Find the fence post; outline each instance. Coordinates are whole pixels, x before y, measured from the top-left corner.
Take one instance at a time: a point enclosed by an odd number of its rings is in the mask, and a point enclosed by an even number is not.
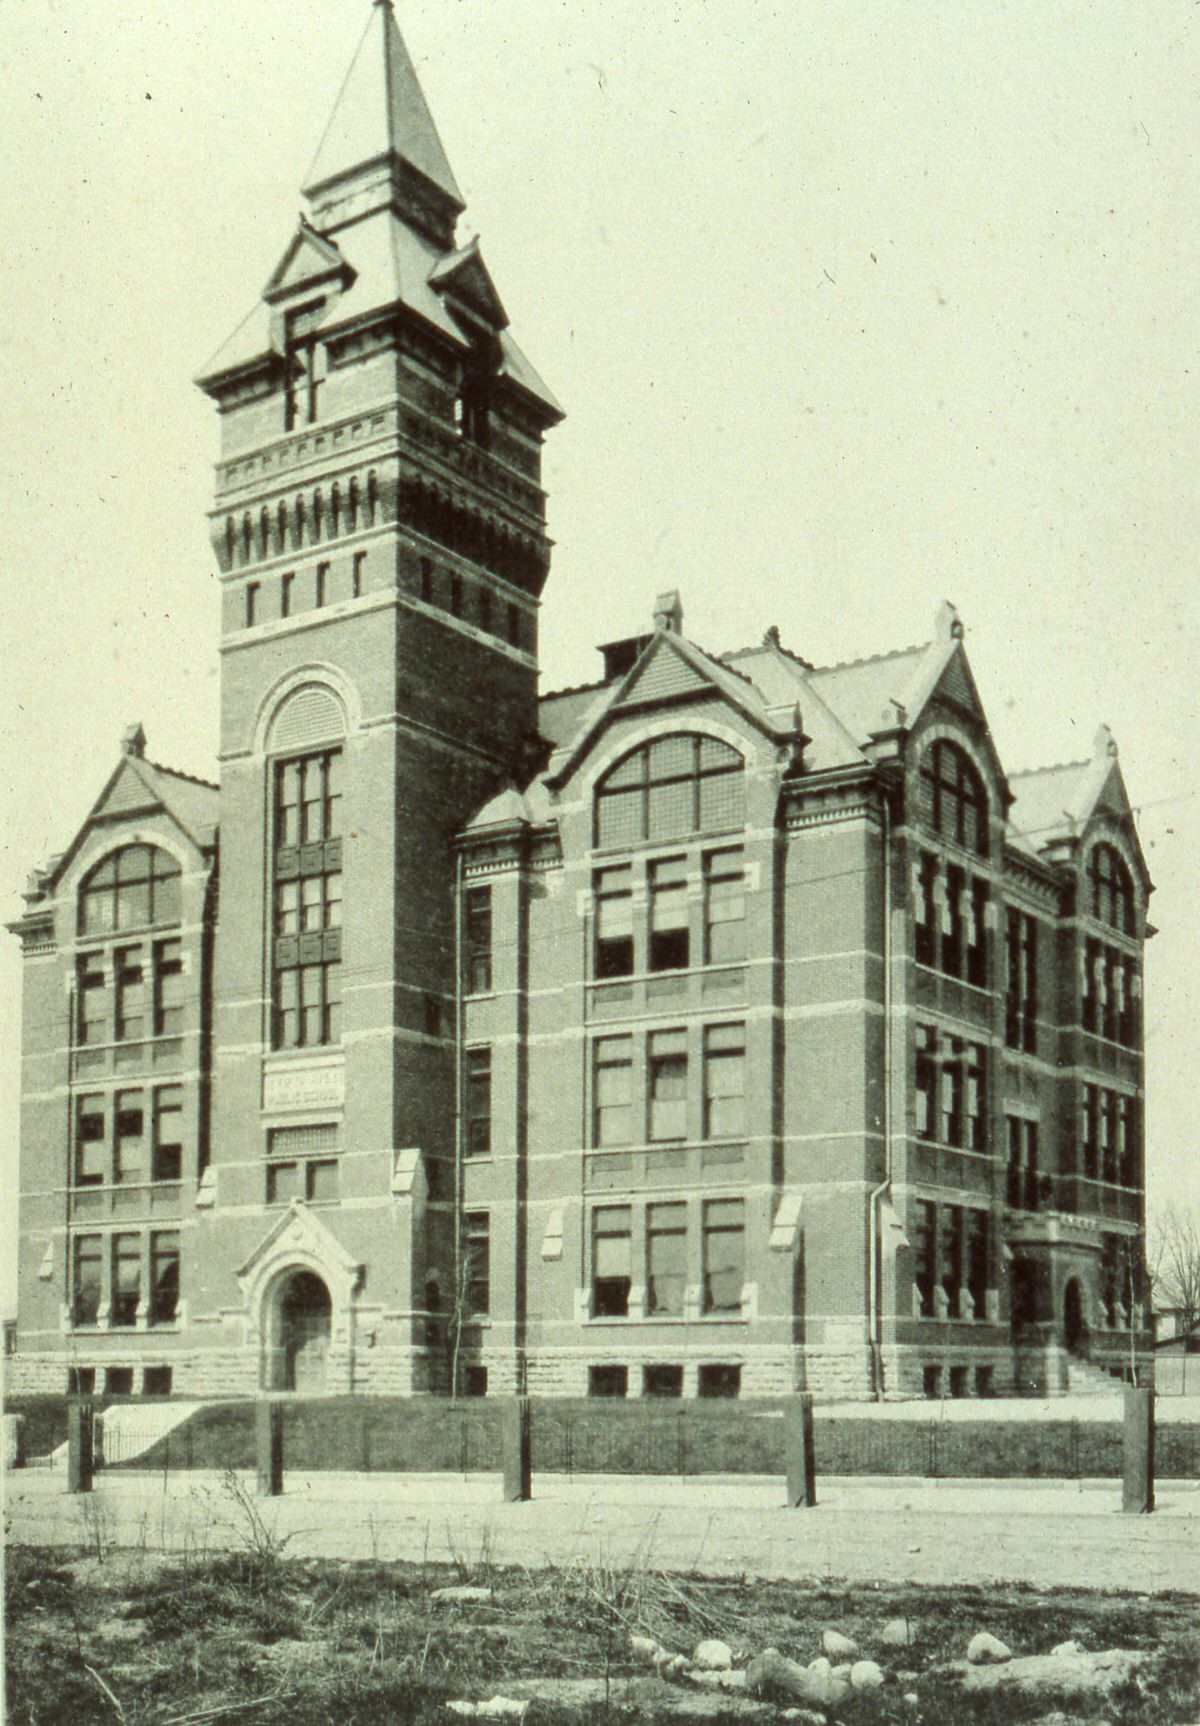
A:
[[[1144,1514],[1154,1511],[1154,1393],[1152,1389],[1129,1386],[1125,1391],[1123,1431],[1123,1513]]]
[[[518,1396],[505,1401],[501,1414],[501,1439],[503,1474],[503,1497],[506,1502],[523,1502],[531,1499],[531,1452],[530,1403],[527,1397]]]
[[[284,1488],[283,1420],[284,1410],[281,1403],[270,1401],[261,1401],[257,1404],[255,1429],[257,1484],[258,1495],[266,1497],[282,1495]]]
[[[91,1403],[76,1402],[68,1405],[68,1462],[67,1491],[74,1493],[90,1492],[93,1487],[94,1453],[94,1412]]]
[[[813,1507],[816,1503],[816,1479],[812,1392],[801,1392],[784,1400],[785,1451],[788,1507]]]

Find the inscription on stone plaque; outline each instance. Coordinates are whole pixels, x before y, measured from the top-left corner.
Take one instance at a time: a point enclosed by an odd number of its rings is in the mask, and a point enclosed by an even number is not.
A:
[[[345,1078],[343,1063],[339,1062],[307,1066],[294,1066],[265,1072],[263,1080],[263,1110],[269,1112],[312,1109],[316,1107],[339,1106],[344,1102]]]

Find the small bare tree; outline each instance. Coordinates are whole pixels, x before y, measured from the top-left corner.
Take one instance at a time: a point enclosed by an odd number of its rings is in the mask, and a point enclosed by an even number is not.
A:
[[[458,1397],[460,1386],[460,1357],[465,1334],[479,1315],[476,1304],[474,1284],[484,1268],[482,1260],[483,1250],[478,1243],[464,1238],[454,1280],[453,1297],[446,1324],[445,1339],[449,1361],[449,1389],[452,1400]]]
[[[1149,1227],[1147,1242],[1147,1266],[1152,1288],[1154,1306],[1159,1310],[1176,1312],[1184,1335],[1200,1324],[1200,1215],[1194,1207],[1171,1203],[1157,1213]]]

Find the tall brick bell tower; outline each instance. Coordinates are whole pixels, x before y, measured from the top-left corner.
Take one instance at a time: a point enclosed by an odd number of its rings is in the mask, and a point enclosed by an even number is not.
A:
[[[477,241],[456,247],[455,226],[464,206],[388,0],[377,1],[302,190],[308,207],[255,308],[198,380],[220,410],[221,442],[211,534],[223,581],[219,917],[213,973],[212,1138],[185,1280],[194,1357],[179,1383],[200,1392],[263,1389],[409,1391],[445,1384],[442,1313],[453,1292],[456,1109],[454,833],[497,789],[527,772],[536,735],[537,611],[550,557],[540,479],[541,438],[562,413],[515,343]]]

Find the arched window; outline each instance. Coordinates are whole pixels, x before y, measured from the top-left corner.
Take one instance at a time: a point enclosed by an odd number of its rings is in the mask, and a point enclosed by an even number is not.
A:
[[[949,740],[937,738],[926,753],[921,767],[922,803],[927,821],[940,836],[980,856],[988,854],[988,809],[986,793],[980,776],[964,750]]]
[[[277,516],[277,548],[280,553],[286,550],[288,527],[288,510],[286,502],[282,500],[278,503]]]
[[[1091,854],[1088,873],[1090,884],[1090,911],[1094,918],[1125,934],[1134,934],[1134,899],[1132,878],[1124,860],[1113,846],[1103,843],[1096,845]]]
[[[357,477],[352,477],[349,483],[348,492],[348,531],[353,532],[357,531],[359,510],[359,486]]]
[[[341,530],[341,492],[339,483],[335,481],[332,486],[330,500],[330,516],[329,531],[330,537],[336,538]]]
[[[234,563],[236,546],[236,532],[234,519],[231,515],[226,517],[225,528],[225,545],[227,566],[232,568]]]
[[[372,470],[368,473],[366,491],[366,522],[368,526],[374,526],[378,499],[378,484],[376,472]]]
[[[305,535],[305,504],[303,496],[297,496],[294,508],[294,545],[298,548],[303,546]]]
[[[312,517],[312,538],[314,542],[319,542],[322,536],[323,518],[324,513],[322,492],[319,488],[314,491]]]
[[[80,935],[94,935],[177,922],[180,916],[180,866],[166,853],[156,846],[135,844],[111,853],[89,873],[80,890],[78,923]]]
[[[261,507],[259,531],[260,557],[265,560],[269,554],[270,528],[269,508],[265,505]]]
[[[243,518],[242,529],[242,542],[243,562],[248,564],[251,560],[253,554],[252,523],[250,515],[247,511]]]
[[[735,749],[708,736],[676,734],[653,741],[633,751],[608,772],[597,786],[595,800],[595,844],[607,846],[682,837],[693,833],[740,827],[744,821],[744,761]]]

